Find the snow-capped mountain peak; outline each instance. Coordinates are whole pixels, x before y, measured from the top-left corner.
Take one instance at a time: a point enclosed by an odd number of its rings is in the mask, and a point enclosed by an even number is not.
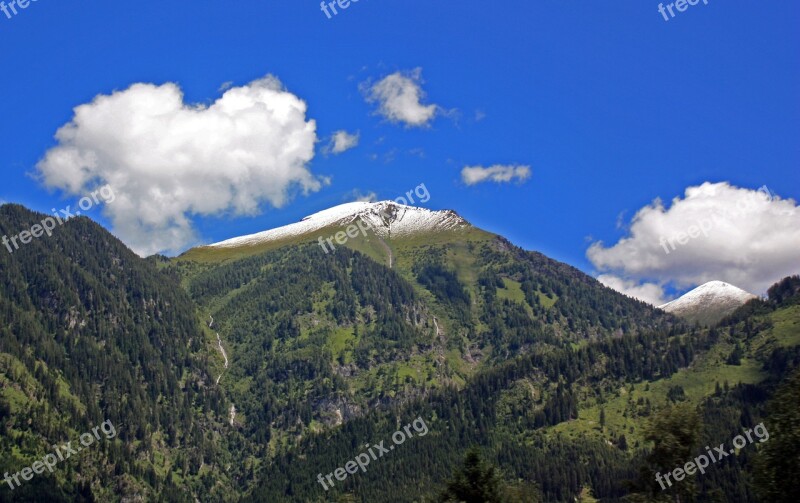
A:
[[[756,296],[731,284],[720,281],[710,281],[686,293],[677,299],[660,306],[658,308],[678,316],[701,322],[705,324],[713,324],[720,320],[748,301],[756,297]]]
[[[355,202],[342,204],[313,214],[304,218],[299,222],[254,234],[234,238],[208,245],[212,247],[233,247],[253,245],[301,237],[326,228],[341,227],[360,222],[381,238],[410,236],[421,233],[454,230],[471,226],[468,222],[450,210],[435,211],[417,207],[398,204],[392,201],[381,201],[379,202]]]

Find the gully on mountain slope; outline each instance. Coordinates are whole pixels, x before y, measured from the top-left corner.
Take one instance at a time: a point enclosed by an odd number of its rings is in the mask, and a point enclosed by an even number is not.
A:
[[[218,342],[218,346],[221,353],[224,359],[224,369],[228,369],[229,363],[228,357],[223,346],[222,347],[221,338],[218,332],[215,332]],[[230,410],[230,425],[233,426],[236,413],[235,405],[232,402]],[[214,324],[213,316],[210,316],[210,321],[208,327],[213,329],[213,322]],[[218,385],[221,378],[224,373],[224,371],[217,377],[216,384]]]

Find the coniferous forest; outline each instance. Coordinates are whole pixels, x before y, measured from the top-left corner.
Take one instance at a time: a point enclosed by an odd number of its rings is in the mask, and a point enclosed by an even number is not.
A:
[[[21,254],[0,254],[0,473],[14,473],[104,421],[111,421],[119,433],[12,490],[0,490],[1,501],[320,501],[495,502],[796,501],[798,496],[798,394],[800,390],[800,277],[786,278],[712,327],[694,325],[612,291],[577,270],[488,234],[454,234],[437,242],[396,244],[398,267],[390,268],[367,254],[346,247],[328,255],[314,245],[293,245],[220,261],[194,256],[140,258],[91,220],[79,217]],[[742,447],[697,476],[662,490],[656,478],[759,423],[769,432],[769,440]],[[317,479],[345,466],[369,445],[385,441],[394,448],[360,471],[324,489]],[[0,234],[29,225],[42,217],[16,204],[0,207]],[[429,431],[396,446],[388,439],[420,417]]]

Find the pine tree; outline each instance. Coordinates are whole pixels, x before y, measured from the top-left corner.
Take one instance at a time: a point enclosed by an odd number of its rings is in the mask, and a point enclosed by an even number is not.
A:
[[[481,459],[479,450],[473,447],[468,452],[461,467],[448,482],[446,488],[440,496],[439,503],[502,503],[500,486],[501,482],[494,467],[488,465]]]

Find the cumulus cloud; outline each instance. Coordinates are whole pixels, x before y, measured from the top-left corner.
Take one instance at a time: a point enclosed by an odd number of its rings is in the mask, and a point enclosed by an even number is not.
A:
[[[626,280],[610,274],[601,274],[596,278],[604,285],[619,292],[629,296],[649,303],[655,306],[658,306],[666,303],[664,290],[662,286],[652,283],[642,283],[632,280]]]
[[[468,185],[473,185],[484,182],[491,181],[497,183],[507,183],[516,180],[523,182],[530,177],[531,171],[529,166],[519,165],[494,165],[486,168],[481,166],[464,167],[461,172],[462,181]]]
[[[378,113],[390,121],[418,127],[425,126],[434,118],[439,110],[438,106],[434,104],[424,105],[420,102],[424,99],[425,94],[421,87],[421,67],[406,73],[396,72],[385,77],[373,85],[366,85],[364,88],[368,102],[378,104]]]
[[[676,197],[668,208],[658,199],[638,210],[632,219],[626,235],[615,244],[607,247],[601,242],[594,242],[587,251],[587,257],[601,273],[601,281],[614,289],[652,303],[664,302],[664,287],[683,290],[714,280],[725,281],[756,294],[761,294],[773,283],[785,276],[800,273],[800,213],[795,201],[776,196],[766,187],[755,190],[733,186],[726,182],[707,183],[686,188],[684,198]]]
[[[328,181],[312,174],[308,167],[317,140],[315,120],[306,119],[306,103],[285,89],[277,78],[268,76],[243,86],[231,88],[209,106],[184,103],[182,90],[174,83],[159,85],[137,83],[125,90],[98,96],[92,102],[75,107],[73,119],[55,133],[58,144],[47,152],[37,165],[39,177],[47,187],[60,189],[71,195],[81,195],[98,186],[109,184],[116,194],[116,200],[104,208],[116,234],[140,255],[179,251],[197,240],[191,218],[197,216],[257,214],[263,202],[278,208],[285,205],[295,193],[317,191]]]
[[[351,134],[343,130],[339,130],[332,135],[329,143],[325,150],[327,152],[338,154],[344,152],[357,146],[360,138],[360,133]]]

